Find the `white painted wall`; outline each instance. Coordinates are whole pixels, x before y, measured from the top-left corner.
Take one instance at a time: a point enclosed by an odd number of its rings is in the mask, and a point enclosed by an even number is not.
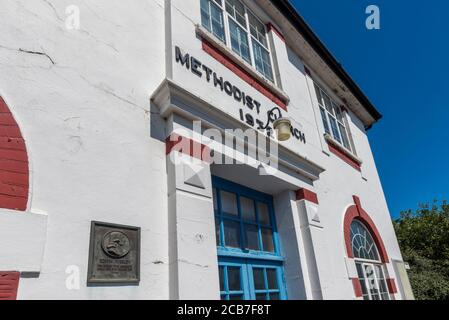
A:
[[[45,1],[3,0],[0,10],[0,94],[6,98],[26,140],[31,164],[31,186],[30,213],[47,213],[46,238],[39,278],[20,280],[19,299],[166,299],[170,297],[169,279],[177,279],[169,269],[168,183],[164,139],[164,123],[150,106],[149,98],[166,76],[212,105],[235,117],[239,108],[233,99],[173,61],[174,46],[181,47],[262,103],[264,113],[275,105],[203,51],[200,40],[195,36],[195,25],[200,23],[199,0],[135,0],[131,2],[116,0],[53,0]],[[362,175],[335,156],[326,154],[326,147],[323,143],[321,119],[316,117],[318,108],[315,96],[310,91],[311,80],[304,75],[302,61],[274,35],[274,42],[284,90],[291,99],[288,114],[307,136],[307,145],[291,139],[283,144],[299,155],[307,158],[327,169],[310,189],[318,193],[322,228],[315,230],[312,239],[320,239],[315,249],[322,294],[324,299],[352,299],[354,292],[345,265],[346,253],[343,236],[343,219],[346,208],[353,204],[352,195],[359,195],[365,210],[370,214],[381,234],[390,258],[402,260],[367,136],[360,123],[352,114],[350,127],[359,156],[364,161]],[[91,220],[138,226],[142,227],[141,284],[137,287],[86,288],[86,281],[90,224]],[[77,4],[81,10],[81,30],[66,30],[64,23],[66,6]],[[80,290],[66,289],[66,268],[71,265],[80,266]],[[312,290],[298,286],[304,292],[292,297],[310,296]],[[9,265],[3,256],[0,260],[0,271]],[[20,50],[43,52],[49,56],[26,53]],[[298,247],[299,259],[307,248]],[[291,234],[284,236],[286,242],[295,236]],[[16,251],[23,251],[22,245],[17,245]],[[300,245],[303,234],[296,237]],[[17,227],[18,238],[23,230]],[[299,214],[297,208],[288,212]],[[285,216],[292,221],[299,218]],[[279,190],[280,195],[289,190]],[[4,225],[0,223],[0,235]]]
[[[150,112],[149,95],[164,78],[164,1],[139,0],[130,2],[115,0],[78,1],[74,0],[42,1],[21,1],[5,0],[0,9],[0,94],[5,96],[26,140],[32,166],[32,185],[31,212],[44,212],[48,215],[44,255],[40,277],[36,279],[21,279],[18,299],[161,299],[168,298],[168,239],[165,156],[165,144],[150,138]],[[142,246],[141,283],[140,287],[86,288],[86,281],[90,226],[91,219],[142,227]],[[65,8],[70,5],[79,5],[81,15],[81,30],[65,29]],[[66,268],[72,264],[80,268],[80,290],[66,290]],[[46,56],[20,52],[19,49],[44,52],[54,61],[54,66]],[[22,228],[17,228],[17,237],[22,237]],[[19,255],[9,255],[8,259],[13,260]],[[17,253],[27,248],[16,247]]]

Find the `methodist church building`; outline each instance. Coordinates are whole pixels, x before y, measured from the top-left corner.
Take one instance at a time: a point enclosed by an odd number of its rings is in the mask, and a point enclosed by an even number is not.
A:
[[[0,244],[0,299],[17,300],[40,299],[331,300],[412,300],[413,296],[367,135],[382,117],[380,113],[287,0],[154,0],[120,1],[101,0],[41,1],[3,1],[0,7]]]

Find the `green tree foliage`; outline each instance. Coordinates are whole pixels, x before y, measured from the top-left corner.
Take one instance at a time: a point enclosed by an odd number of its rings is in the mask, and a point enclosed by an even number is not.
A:
[[[445,201],[440,204],[436,201],[432,204],[423,204],[415,211],[410,210],[401,213],[400,218],[394,222],[394,226],[404,259],[409,263],[411,268],[408,272],[410,280],[416,299],[421,300],[449,300],[449,204]]]

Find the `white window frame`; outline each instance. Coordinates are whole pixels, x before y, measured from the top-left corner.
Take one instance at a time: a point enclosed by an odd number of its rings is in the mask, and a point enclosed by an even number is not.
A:
[[[326,122],[330,133],[324,131],[331,136],[333,141],[349,152],[355,155],[355,148],[352,142],[351,132],[350,132],[347,119],[347,115],[346,111],[342,109],[340,105],[326,92],[321,85],[314,81],[314,87],[315,93],[320,111],[320,116],[322,120],[323,124],[323,129],[325,130],[324,122]],[[335,111],[333,112],[339,111],[342,117],[340,121],[337,115],[330,112],[327,108],[324,102],[324,97],[329,98],[331,105]],[[332,117],[335,121],[337,127],[336,127],[339,137],[339,139],[336,138],[332,127],[331,121],[329,117]],[[347,146],[345,145],[342,131],[340,125],[345,129],[346,136],[347,142]],[[327,119],[323,119],[321,110],[324,110]],[[322,98],[322,101],[320,101],[317,90],[318,89]]]
[[[251,10],[245,5],[245,3],[239,0],[234,0],[242,4],[245,11],[245,26],[238,22],[232,15],[227,12],[226,7],[226,0],[216,1],[218,0],[207,0],[210,2],[214,2],[214,4],[222,10],[224,25],[225,41],[217,37],[216,38],[225,45],[233,52],[239,56],[242,60],[251,65],[253,69],[265,79],[271,83],[276,84],[276,79],[274,69],[274,60],[272,52],[271,44],[269,40],[269,34],[265,23]],[[247,61],[233,50],[232,46],[230,29],[229,22],[229,18],[240,27],[247,33],[248,44],[250,57],[250,62]],[[271,79],[266,75],[258,70],[256,66],[253,45],[253,41],[254,41],[267,51],[269,56],[270,61],[271,73],[272,78]],[[263,44],[251,34],[251,31],[249,19],[249,13],[251,13],[264,27],[267,44],[266,46]],[[221,4],[217,3],[221,1]]]
[[[387,300],[391,300],[391,296],[388,290],[388,286],[386,280],[384,265],[380,262],[376,262],[363,259],[355,259],[355,263],[360,265],[362,269],[364,275],[363,279],[367,293],[363,294],[363,298],[369,300],[374,300],[373,295],[370,290],[370,284],[369,279],[367,273],[366,267],[371,267],[374,273],[372,278],[374,281],[375,288],[378,292],[379,300]],[[382,278],[378,278],[376,271],[376,267],[379,267],[382,274]],[[380,285],[381,281],[386,289],[385,293],[381,290]],[[384,299],[384,293],[389,299]],[[359,276],[359,281],[363,281],[362,280]]]

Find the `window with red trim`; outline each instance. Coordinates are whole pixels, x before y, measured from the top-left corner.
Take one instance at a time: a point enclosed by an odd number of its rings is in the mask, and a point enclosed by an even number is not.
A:
[[[265,24],[258,18],[239,0],[201,0],[201,14],[202,26],[205,28],[249,64],[251,64],[261,75],[274,84],[273,64],[270,46],[267,35],[267,29]]]
[[[334,101],[330,97],[322,88],[315,83],[315,89],[319,105],[322,120],[325,132],[333,138],[339,144],[347,150],[352,153],[354,152],[353,148],[350,141],[350,135],[345,118],[344,112],[340,106]]]
[[[362,295],[365,300],[390,300],[389,292],[385,275],[385,267],[381,261],[378,248],[371,234],[361,221],[354,219],[350,228],[350,235],[352,251],[355,259],[358,276],[362,291]]]

